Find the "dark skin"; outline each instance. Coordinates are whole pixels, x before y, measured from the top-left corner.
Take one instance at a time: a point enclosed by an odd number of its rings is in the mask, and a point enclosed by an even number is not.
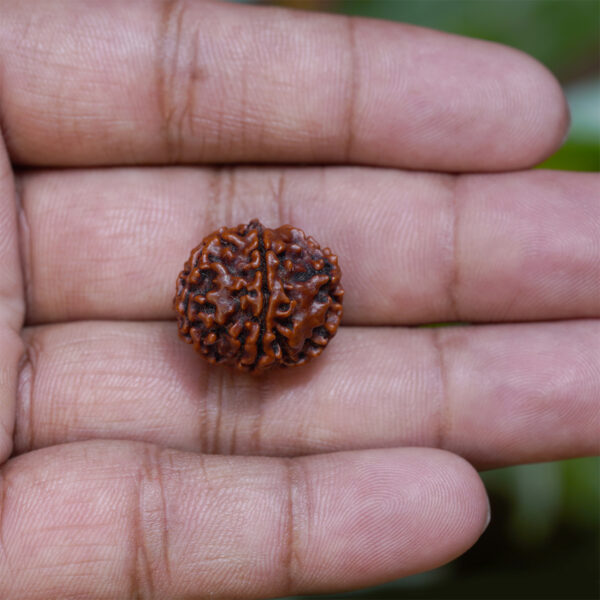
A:
[[[0,268],[0,596],[8,598],[260,598],[362,587],[438,566],[470,548],[488,523],[486,492],[475,469],[597,454],[600,380],[600,288],[598,175],[526,170],[557,149],[569,125],[564,96],[551,74],[527,56],[496,45],[390,23],[205,2],[28,2],[0,2]],[[242,224],[257,216],[269,227],[290,221],[338,253],[346,292],[343,327],[321,357],[306,366],[257,378],[206,365],[177,336],[171,305],[177,275],[191,248],[218,226]],[[407,326],[444,321],[469,321],[470,327],[426,329]]]

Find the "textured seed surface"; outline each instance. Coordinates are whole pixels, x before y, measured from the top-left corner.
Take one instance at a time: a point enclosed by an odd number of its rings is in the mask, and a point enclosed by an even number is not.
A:
[[[341,273],[336,256],[327,248],[321,249],[315,240],[297,228],[287,225],[274,229],[265,228],[257,219],[248,224],[230,228],[222,228],[206,237],[192,252],[178,278],[174,307],[178,315],[179,335],[209,361],[234,366],[240,370],[258,373],[275,366],[294,366],[302,364],[319,355],[336,332],[341,319],[343,291],[340,283]]]

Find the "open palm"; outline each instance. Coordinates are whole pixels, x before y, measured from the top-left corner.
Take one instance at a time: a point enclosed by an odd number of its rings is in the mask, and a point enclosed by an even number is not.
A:
[[[476,469],[597,453],[600,385],[600,207],[597,175],[524,170],[557,149],[569,121],[560,87],[544,68],[520,52],[487,43],[391,23],[204,2],[30,2],[0,2],[0,118],[4,143],[0,155],[0,598],[253,598],[360,587],[437,566],[466,550],[485,528],[488,502]],[[295,224],[338,253],[346,291],[343,327],[322,356],[309,365],[258,378],[207,365],[178,339],[171,303],[177,275],[191,248],[216,227],[246,222],[256,216],[268,226]],[[472,326],[416,329],[413,325],[449,321],[472,322]]]

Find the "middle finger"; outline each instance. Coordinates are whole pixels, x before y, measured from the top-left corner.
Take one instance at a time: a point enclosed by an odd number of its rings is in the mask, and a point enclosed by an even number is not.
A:
[[[233,226],[257,217],[270,227],[291,222],[338,254],[346,288],[344,324],[406,324],[454,320],[477,321],[535,320],[600,316],[600,269],[597,232],[600,221],[600,204],[597,199],[598,175],[543,171],[457,176],[366,168],[221,169],[165,168],[161,169],[116,169],[26,173],[19,179],[29,236],[26,242],[26,272],[29,278],[28,323],[40,323],[81,319],[166,319],[174,317],[171,305],[177,275],[192,248],[208,233],[223,225]]]

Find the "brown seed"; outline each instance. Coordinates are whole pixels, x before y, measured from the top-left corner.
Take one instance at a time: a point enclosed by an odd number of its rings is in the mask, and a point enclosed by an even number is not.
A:
[[[178,316],[179,335],[210,362],[234,366],[240,370],[258,373],[278,365],[287,367],[303,364],[313,357],[319,355],[336,332],[342,316],[343,290],[340,283],[341,273],[336,256],[327,248],[322,249],[312,237],[307,238],[302,230],[288,225],[273,229],[266,228],[256,219],[247,224],[231,228],[222,228],[206,237],[192,252],[178,278],[174,306]]]

